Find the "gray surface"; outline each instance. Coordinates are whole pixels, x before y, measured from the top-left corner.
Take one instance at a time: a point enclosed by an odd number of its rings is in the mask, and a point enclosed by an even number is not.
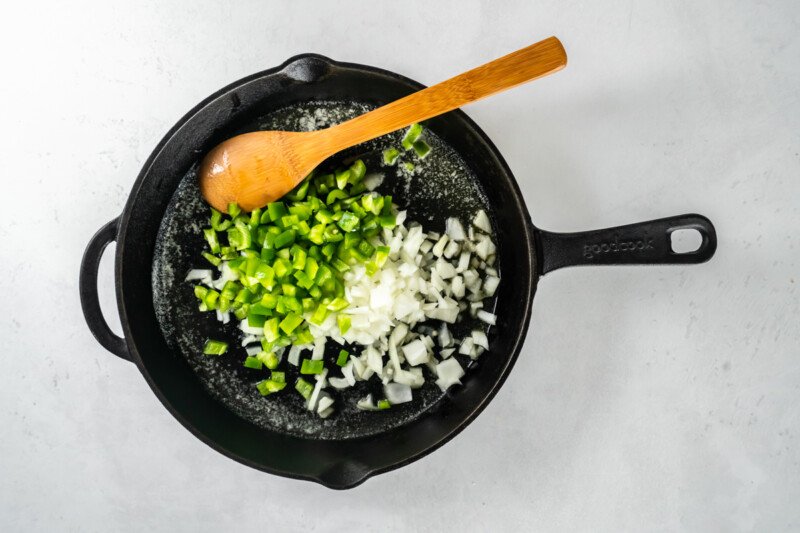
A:
[[[597,2],[504,2],[403,2],[357,15],[357,2],[220,3],[196,2],[130,2],[16,3],[6,6],[0,44],[3,65],[2,208],[0,228],[1,290],[6,311],[0,321],[4,365],[0,380],[0,527],[3,531],[110,530],[190,531],[493,530],[595,530],[784,531],[800,529],[800,330],[798,326],[800,237],[800,44],[797,3]],[[716,259],[700,267],[576,269],[552,274],[542,281],[527,342],[512,376],[486,412],[450,445],[411,466],[376,478],[348,494],[267,476],[230,461],[200,443],[171,418],[133,367],[104,352],[86,330],[76,294],[80,253],[94,230],[119,213],[142,161],[171,124],[199,100],[226,83],[305,51],[386,67],[430,83],[554,33],[563,39],[571,58],[567,71],[475,105],[466,110],[492,137],[519,178],[535,223],[550,230],[580,230],[693,211],[711,217],[721,237]],[[101,297],[113,315],[111,260],[102,264]]]

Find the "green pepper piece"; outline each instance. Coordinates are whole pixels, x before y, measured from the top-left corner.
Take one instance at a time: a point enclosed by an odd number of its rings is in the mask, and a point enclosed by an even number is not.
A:
[[[387,165],[393,165],[397,160],[400,154],[399,150],[395,148],[388,148],[383,151],[383,162]]]
[[[207,260],[214,266],[219,266],[221,263],[221,259],[207,252],[202,252],[202,256]]]
[[[343,335],[350,329],[351,325],[351,315],[339,314],[337,317],[337,321],[341,334]]]
[[[263,327],[265,339],[269,342],[273,342],[278,339],[279,335],[278,327],[279,325],[278,318],[271,318],[265,322]]]
[[[206,355],[221,355],[227,352],[228,348],[228,343],[221,341],[214,340],[208,339],[204,346],[203,353]]]
[[[228,214],[230,217],[235,219],[242,211],[241,209],[236,202],[230,202],[228,205]]]
[[[413,148],[417,155],[420,159],[424,159],[431,152],[431,148],[424,140],[418,140],[413,143]]]
[[[220,245],[218,240],[216,231],[212,228],[203,229],[204,236],[206,240],[209,245],[211,252],[216,254],[220,253]]]
[[[245,367],[258,370],[262,369],[263,364],[257,357],[253,356],[248,356],[245,360],[243,364]]]
[[[359,218],[352,213],[348,212],[344,212],[341,218],[337,223],[337,224],[343,231],[348,232],[352,232],[356,230],[359,224]]]
[[[412,124],[406,132],[402,140],[401,144],[405,150],[409,150],[412,148],[413,144],[419,137],[422,132],[422,126],[418,123],[414,123],[416,124]]]
[[[302,361],[300,373],[308,375],[321,374],[324,369],[324,361],[320,359],[321,360],[314,360],[306,359]]]
[[[307,400],[309,399],[313,391],[314,386],[302,378],[298,378],[295,385],[295,389]]]

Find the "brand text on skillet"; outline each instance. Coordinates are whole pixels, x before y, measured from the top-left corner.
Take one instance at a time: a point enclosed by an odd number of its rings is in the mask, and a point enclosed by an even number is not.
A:
[[[596,244],[584,245],[583,254],[585,258],[590,259],[598,255],[606,253],[633,252],[639,250],[644,250],[653,249],[653,238],[647,238],[649,239],[629,240],[620,241],[616,238],[615,241]]]

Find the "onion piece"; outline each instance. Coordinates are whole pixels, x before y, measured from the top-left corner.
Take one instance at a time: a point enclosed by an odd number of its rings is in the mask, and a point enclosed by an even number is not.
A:
[[[452,279],[456,274],[456,269],[448,262],[440,258],[436,263],[434,267],[442,280]]]
[[[458,254],[461,248],[459,244],[454,241],[450,241],[444,250],[444,256],[449,259]]]
[[[383,365],[382,356],[374,346],[368,346],[365,351],[366,353],[366,366],[374,371],[375,373],[380,374],[383,372]]]
[[[245,333],[249,335],[263,336],[263,328],[253,327],[249,325],[247,319],[245,319],[240,322],[239,329]]]
[[[191,281],[208,279],[210,281],[213,275],[212,270],[208,269],[191,269],[187,274],[184,281]]]
[[[301,347],[297,345],[293,345],[290,349],[287,359],[288,363],[294,366],[299,366],[300,355],[302,351]]]
[[[443,254],[449,238],[446,234],[441,236],[433,247],[432,250],[433,255],[440,258]]]
[[[392,378],[394,382],[408,385],[412,388],[420,388],[424,383],[424,377],[422,373],[422,368],[417,367],[406,370],[402,370],[399,372],[394,373]]]
[[[488,324],[492,325],[496,325],[496,315],[480,309],[477,313],[477,318]]]
[[[244,346],[260,341],[258,337],[254,335],[246,335],[242,340],[241,345]]]
[[[471,337],[467,337],[463,339],[458,351],[459,354],[470,356],[474,354],[474,342]]]
[[[350,359],[353,365],[353,374],[356,380],[362,380],[366,379],[363,376],[366,370],[365,366],[359,357],[351,356]]]
[[[462,241],[466,239],[466,234],[464,230],[463,226],[457,218],[451,217],[446,220],[446,233],[451,240],[456,241]]]
[[[403,354],[407,362],[412,366],[417,366],[427,361],[429,357],[427,347],[421,340],[417,339],[403,346],[402,349]]]
[[[369,394],[357,402],[357,408],[362,410],[373,411],[377,411],[378,409],[373,401],[373,397],[371,393]]]
[[[495,293],[501,279],[493,275],[490,275],[485,278],[483,285],[483,288],[487,296],[493,296]]]
[[[333,405],[334,401],[329,394],[324,391],[320,391],[319,398],[317,404],[317,413],[321,415],[325,411]]]
[[[317,402],[322,391],[326,384],[326,379],[328,370],[326,367],[321,373],[316,376],[316,383],[311,395],[309,398],[307,406],[308,410],[313,411],[316,409]]]
[[[400,383],[392,382],[394,383],[388,383],[384,385],[384,393],[388,401],[393,405],[409,402],[413,399],[411,387],[409,385]]]
[[[469,266],[471,254],[467,251],[462,251],[461,255],[460,253],[458,264],[455,269],[457,273],[465,272]]]
[[[488,257],[496,252],[496,248],[494,244],[491,239],[487,236],[482,236],[478,242],[475,247],[476,254],[483,260],[485,261]]]
[[[318,360],[323,359],[324,355],[326,342],[324,337],[319,337],[315,340],[314,347],[312,353],[311,360]]]
[[[437,365],[436,370],[438,377],[436,383],[442,391],[446,391],[452,384],[461,384],[460,378],[464,376],[464,371],[457,359],[453,358],[449,358]]]
[[[488,339],[487,335],[483,331],[479,330],[473,330],[471,334],[472,339],[475,345],[487,349],[489,348]]]
[[[355,386],[356,380],[354,374],[354,364],[353,362],[354,356],[351,355],[351,359],[342,369],[342,373],[344,378],[350,386]]]
[[[481,209],[476,214],[473,220],[473,225],[477,228],[488,234],[492,233],[491,223],[485,211]]]
[[[348,388],[351,386],[348,382],[343,376],[342,378],[336,377],[332,377],[327,380],[331,386],[338,390]]]
[[[440,328],[438,337],[439,345],[443,348],[449,347],[452,343],[452,336],[445,322]]]
[[[461,276],[455,276],[451,283],[451,288],[452,294],[455,298],[462,299],[465,295],[465,287],[463,279]]]
[[[384,179],[384,175],[379,173],[370,173],[364,177],[363,183],[367,190],[373,191],[380,186]]]

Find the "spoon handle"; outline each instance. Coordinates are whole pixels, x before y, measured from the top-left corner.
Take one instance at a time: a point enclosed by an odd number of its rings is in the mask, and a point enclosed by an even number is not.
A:
[[[567,62],[566,52],[557,37],[551,37],[514,52],[430,87],[419,91],[355,118],[326,130],[326,151],[334,152],[397,130],[415,123],[434,117],[496,93],[555,72],[563,68]]]

